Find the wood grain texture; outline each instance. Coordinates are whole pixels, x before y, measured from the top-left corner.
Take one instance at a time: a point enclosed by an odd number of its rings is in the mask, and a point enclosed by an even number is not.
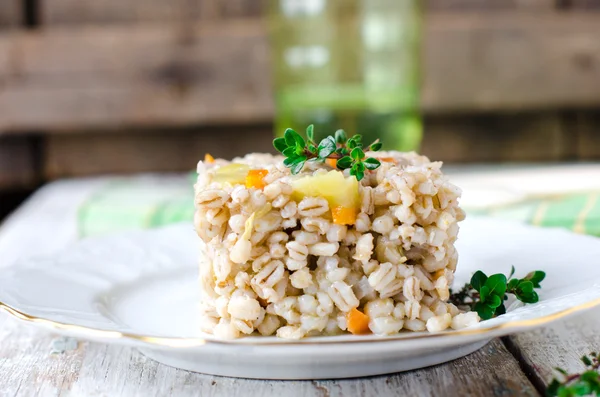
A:
[[[596,0],[561,0],[562,3],[564,3],[564,8],[571,9],[600,10],[600,3]]]
[[[0,3],[0,31],[9,27],[15,27],[21,24],[22,20],[22,0],[2,0]]]
[[[273,127],[266,124],[261,126],[211,127],[194,129],[135,131],[90,131],[84,134],[72,133],[48,135],[45,140],[44,151],[44,176],[49,179],[107,173],[129,173],[155,171],[166,172],[193,170],[197,162],[207,152],[217,157],[229,158],[249,152],[272,152]],[[578,149],[577,133],[574,126],[566,127],[562,116],[546,112],[529,114],[458,116],[425,116],[425,130],[421,152],[433,159],[449,162],[538,161],[560,161],[574,158],[577,149],[588,159],[600,157],[597,149],[600,145],[588,147],[584,144]],[[588,144],[595,142],[598,137],[591,132],[586,135]]]
[[[565,107],[592,106],[600,102],[600,41],[595,39],[600,33],[600,14],[548,13],[495,13],[489,18],[477,13],[433,13],[426,20],[426,44],[424,48],[424,73],[426,77],[422,97],[424,108],[431,111],[514,110]]]
[[[219,397],[242,396],[289,397],[358,396],[368,397],[397,395],[422,396],[454,395],[459,396],[488,396],[491,389],[497,396],[537,396],[534,387],[521,372],[517,363],[499,340],[495,340],[477,352],[449,363],[425,369],[397,374],[359,379],[328,381],[264,381],[228,378],[193,373],[165,366],[147,358],[137,351],[123,346],[81,342],[77,350],[58,355],[50,355],[50,344],[55,336],[46,331],[21,324],[0,313],[0,338],[11,343],[0,343],[0,396],[87,396],[91,395],[116,397],[125,396],[210,396]]]
[[[3,34],[2,35],[0,31],[0,93],[4,85],[8,83],[9,76],[12,78],[13,72],[11,63],[14,61],[15,57],[12,52],[14,48],[14,41],[12,35],[8,34]]]
[[[90,0],[40,0],[39,5],[39,10],[41,21],[44,26],[59,24],[75,24],[84,25],[97,23],[105,25],[112,24],[150,22],[182,22],[189,17],[197,17],[198,1],[186,0],[172,0],[168,1],[154,0],[131,0],[127,1],[109,0],[98,1]]]
[[[39,181],[39,176],[37,170],[35,155],[35,142],[34,138],[23,136],[0,136],[0,190],[11,190],[31,188]]]
[[[584,368],[580,360],[583,355],[595,351],[600,351],[600,335],[598,331],[600,324],[600,309],[593,309],[583,314],[566,319],[552,326],[534,331],[517,334],[508,338],[512,344],[511,350],[522,362],[532,378],[540,388],[545,388],[555,375],[553,369],[558,366],[572,373],[581,372]]]
[[[197,162],[202,159],[205,153],[210,153],[216,157],[230,158],[243,155],[249,152],[273,152],[272,142],[273,136],[272,126],[264,126],[241,128],[209,128],[190,131],[154,131],[125,134],[105,133],[70,134],[53,135],[46,138],[44,172],[46,178],[53,179],[61,177],[81,176],[93,174],[112,173],[128,173],[157,171],[166,172],[195,170]]]
[[[263,1],[257,0],[132,0],[125,1],[117,0],[105,0],[101,1],[93,0],[40,0],[40,11],[41,21],[44,26],[67,25],[88,25],[93,24],[112,25],[138,23],[180,23],[192,20],[208,20],[247,17],[261,17]]]
[[[599,110],[594,112],[577,112],[570,117],[568,127],[571,132],[572,130],[572,138],[576,145],[576,157],[583,160],[592,160],[600,158],[600,133],[599,129],[600,123],[600,114]]]
[[[273,115],[268,45],[264,25],[259,20],[250,19],[196,25],[135,25],[102,27],[79,26],[21,33],[10,37],[0,34],[0,76],[4,76],[0,94],[0,131],[24,131],[35,129],[58,131],[92,128],[113,128],[127,126],[163,126],[224,123],[269,122]],[[600,29],[600,14],[498,13],[448,13],[431,13],[426,22],[424,37],[424,84],[421,107],[428,113],[506,111],[512,110],[591,107],[600,104]]]
[[[199,122],[245,122],[263,120],[272,112],[267,50],[260,23],[241,22],[223,25],[201,25],[190,31],[171,26],[153,27],[130,27],[67,29],[55,29],[45,34],[41,32],[24,33],[13,42],[19,49],[11,53],[19,57],[0,94],[0,129],[68,128],[132,125],[187,125]]]
[[[555,0],[425,0],[425,10],[432,11],[449,10],[462,12],[475,10],[482,11],[494,11],[511,9],[526,10],[549,10],[555,8]]]
[[[421,152],[433,159],[449,162],[494,162],[513,161],[517,162],[538,161],[561,161],[570,157],[570,142],[575,134],[564,129],[562,117],[556,113],[540,113],[493,114],[454,116],[433,116],[425,118],[425,129]]]

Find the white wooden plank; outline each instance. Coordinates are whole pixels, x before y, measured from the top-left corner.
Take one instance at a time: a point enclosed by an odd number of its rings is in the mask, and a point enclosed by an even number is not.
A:
[[[554,368],[561,367],[571,373],[579,373],[585,368],[580,360],[582,356],[593,351],[600,352],[600,307],[577,316],[571,317],[545,328],[530,332],[521,333],[508,338],[512,345],[511,350],[522,362],[533,377],[534,382],[538,382],[541,387],[546,387],[555,375]]]
[[[145,357],[136,350],[123,346],[81,342],[77,350],[58,355],[50,355],[50,345],[55,336],[45,330],[24,325],[13,319],[5,319],[4,324],[0,323],[0,388],[0,396],[65,396],[73,397],[94,395],[115,397],[122,396],[156,397],[169,395],[180,396],[254,396],[277,397],[362,396],[369,397],[395,395],[401,390],[404,395],[415,396],[467,395],[484,396],[492,389],[499,395],[537,395],[533,386],[520,371],[517,363],[498,339],[474,354],[451,363],[420,370],[386,376],[333,381],[264,381],[219,377],[188,372],[163,365]]]

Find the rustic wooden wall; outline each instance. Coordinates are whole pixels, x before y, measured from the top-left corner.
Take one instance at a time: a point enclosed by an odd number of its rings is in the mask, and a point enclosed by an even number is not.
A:
[[[41,0],[39,11],[40,20],[46,25],[79,25],[100,24],[104,26],[111,25],[139,23],[180,23],[187,20],[205,20],[247,17],[261,17],[263,1],[257,0],[232,0],[220,1],[206,0],[202,1],[192,0],[130,0],[126,1],[118,0]]]
[[[273,112],[267,36],[261,1],[255,0],[35,0],[0,0],[0,134],[11,138],[7,141],[0,140],[0,189],[34,184],[43,179],[107,172],[170,171],[189,169],[206,150],[217,155],[232,153],[220,141],[224,135],[237,145],[233,150],[269,150]],[[534,161],[600,159],[600,116],[600,1],[590,0],[426,0],[423,57],[424,76],[422,100],[426,129],[423,151],[431,157],[448,161]]]
[[[35,157],[37,148],[36,139],[30,136],[16,135],[5,136],[0,134],[0,192],[5,192],[0,197],[0,218],[15,201],[14,191],[29,189],[36,185],[39,174]],[[24,14],[23,3],[19,0],[0,0],[0,92],[7,83],[14,60],[12,52],[12,46],[15,37],[24,23]],[[7,116],[0,112],[0,119]],[[11,193],[6,194],[7,190]]]
[[[272,146],[272,125],[258,125],[243,128],[213,126],[196,129],[186,129],[175,132],[162,130],[142,131],[128,134],[112,131],[98,131],[81,134],[61,134],[52,136],[47,142],[45,157],[45,178],[50,179],[67,176],[80,176],[104,173],[131,173],[153,171],[193,171],[197,162],[208,152],[217,157],[225,157],[229,158],[251,152],[260,152],[269,151]]]
[[[57,27],[49,30],[23,32],[16,38],[0,40],[0,75],[4,74],[5,85],[0,94],[0,130],[15,131],[36,129],[65,130],[130,126],[182,126],[196,124],[268,122],[273,116],[268,49],[265,28],[259,19],[197,23],[184,30],[162,24],[129,24],[114,26]],[[427,16],[424,34],[424,84],[421,107],[429,114],[456,112],[480,112],[593,107],[600,103],[600,14],[553,13],[540,15],[536,13],[432,13]]]
[[[9,27],[15,26],[19,26],[22,22],[22,2],[19,0],[2,0],[0,3],[0,31],[7,29]]]
[[[556,8],[556,0],[425,0],[425,6],[427,10],[432,11],[441,11],[439,10],[460,12],[477,10],[478,11],[518,10],[523,11],[531,10],[535,11],[546,10],[551,10]]]

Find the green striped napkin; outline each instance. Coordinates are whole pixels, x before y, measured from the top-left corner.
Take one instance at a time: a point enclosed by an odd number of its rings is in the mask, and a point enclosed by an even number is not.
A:
[[[182,177],[139,177],[121,178],[105,185],[83,203],[78,211],[78,227],[82,237],[101,235],[126,230],[149,228],[193,220],[193,191],[192,186],[196,175],[190,174]],[[576,232],[600,236],[600,191],[542,198],[535,198],[501,206],[483,209],[466,208],[468,214],[489,216],[515,220],[540,226],[565,228]]]
[[[564,195],[565,196],[532,199],[496,208],[481,210],[471,210],[467,209],[467,213],[484,215],[515,220],[543,227],[562,227],[578,233],[600,236],[600,192],[589,192]]]
[[[78,228],[80,237],[96,236],[121,231],[150,228],[186,221],[192,221],[194,212],[193,201],[193,177],[132,177],[113,181],[105,185],[85,200],[78,210]]]

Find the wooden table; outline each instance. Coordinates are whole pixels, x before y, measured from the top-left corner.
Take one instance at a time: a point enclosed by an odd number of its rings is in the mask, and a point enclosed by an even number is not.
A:
[[[446,364],[409,372],[368,378],[331,381],[263,381],[227,378],[198,374],[169,367],[150,360],[132,348],[81,341],[77,349],[51,355],[51,343],[57,336],[47,331],[20,322],[0,312],[0,397],[19,396],[166,396],[383,396],[401,395],[414,396],[536,396],[544,393],[546,385],[552,377],[552,367],[560,366],[570,371],[579,371],[583,368],[578,358],[590,351],[600,349],[600,310],[594,310],[541,329],[495,340],[473,354]],[[74,219],[78,202],[107,179],[58,181],[41,189],[18,210],[0,229],[0,266],[5,266],[22,256],[51,253],[75,240],[76,232]]]

